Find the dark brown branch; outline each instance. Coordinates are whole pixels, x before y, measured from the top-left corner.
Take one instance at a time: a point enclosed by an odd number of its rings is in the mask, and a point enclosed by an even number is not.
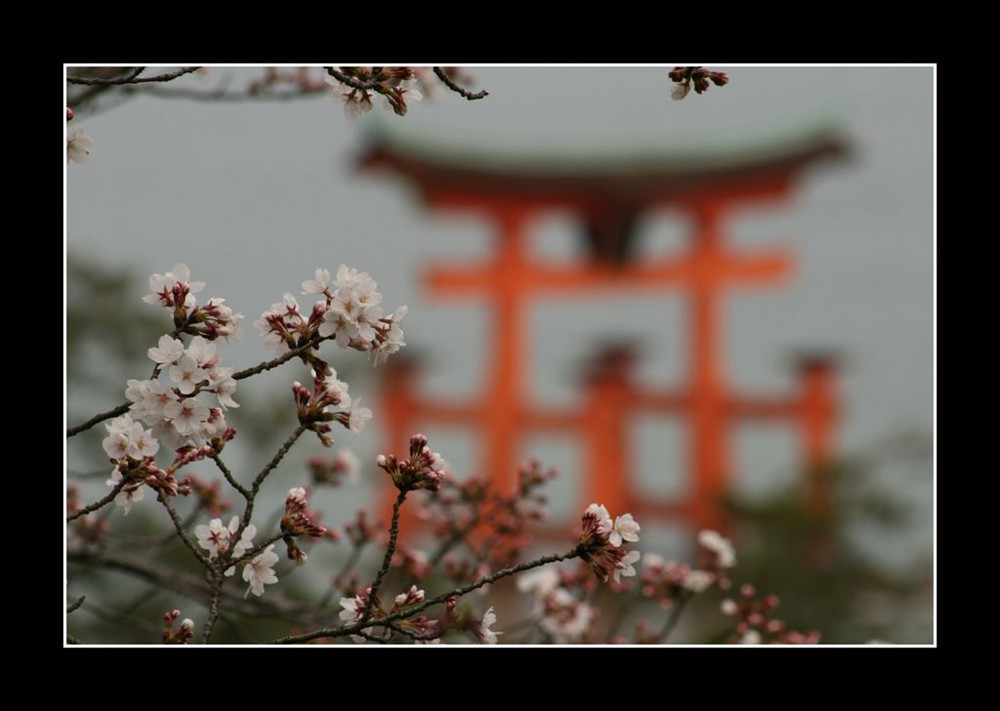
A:
[[[112,489],[110,493],[98,501],[71,514],[67,518],[67,524],[80,517],[103,507],[112,501],[129,481],[124,476]]]
[[[408,492],[404,489],[400,490],[394,503],[390,529],[390,534],[388,543],[381,566],[371,587],[365,607],[360,619],[362,623],[370,617],[379,588],[390,565],[392,556],[396,548],[398,533],[400,511]]]
[[[80,598],[70,605],[67,609],[67,614],[72,613],[82,605],[86,598],[85,596],[81,596]]]
[[[94,416],[85,422],[81,424],[67,429],[67,437],[71,437],[84,431],[105,420],[125,414],[130,408],[132,403],[126,402],[106,412]]]
[[[274,640],[275,644],[299,643],[323,637],[334,637],[354,634],[364,629],[377,626],[385,626],[394,621],[412,616],[434,605],[446,602],[449,598],[460,597],[472,591],[508,576],[551,563],[579,557],[585,550],[579,545],[566,553],[544,556],[535,560],[500,570],[496,573],[464,586],[428,599],[423,602],[395,613],[383,617],[336,628],[319,629],[299,635],[292,635]]]
[[[434,66],[433,72],[443,84],[456,93],[468,100],[478,100],[484,98],[489,95],[489,91],[483,90],[474,93],[464,88],[452,80],[447,74],[442,67]]]
[[[79,77],[67,76],[67,83],[81,85],[93,85],[110,86],[129,85],[158,82],[168,82],[196,71],[202,67],[186,67],[179,70],[151,77],[139,78],[139,75],[146,67],[138,67],[127,76],[112,79]]]
[[[367,80],[362,80],[348,75],[332,67],[323,67],[327,73],[338,81],[354,89],[366,91],[374,91],[380,93],[385,93],[385,89],[382,85],[380,77]]]
[[[255,366],[237,372],[232,375],[234,380],[240,380],[276,367],[310,349],[317,346],[327,338],[316,335],[306,343],[291,350],[269,361],[263,362]]]
[[[229,469],[217,454],[211,456],[212,461],[213,461],[223,474],[228,483],[232,486],[242,495],[246,498],[250,496],[250,491],[237,482]]]
[[[137,576],[152,583],[162,590],[170,590],[203,604],[206,597],[211,594],[211,588],[204,576],[158,564],[146,557],[126,555],[118,552],[106,551],[99,553],[70,551],[67,557],[69,563],[90,564]],[[328,619],[329,613],[322,613],[295,601],[285,598],[279,593],[269,591],[267,598],[245,599],[242,591],[222,589],[221,599],[226,602],[226,609],[233,613],[251,616],[265,616],[292,621],[297,625],[319,624],[321,619]]]

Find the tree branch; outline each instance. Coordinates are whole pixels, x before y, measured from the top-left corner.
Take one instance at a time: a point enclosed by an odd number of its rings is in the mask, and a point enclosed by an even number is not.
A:
[[[143,72],[146,67],[138,67],[124,77],[110,79],[67,76],[67,83],[78,85],[119,86],[158,82],[168,82],[190,73],[197,71],[202,67],[186,67],[179,70],[151,77],[139,78],[139,74]]]
[[[510,567],[462,587],[426,600],[418,604],[387,616],[336,628],[321,629],[299,635],[291,635],[274,640],[274,644],[300,643],[323,637],[336,637],[354,634],[364,629],[377,626],[386,626],[396,620],[409,617],[434,605],[442,603],[453,597],[460,597],[474,590],[514,574],[555,562],[579,557],[585,550],[579,545],[565,553],[544,556],[533,561]]]
[[[124,477],[112,488],[110,493],[98,501],[71,514],[67,518],[67,524],[82,516],[101,508],[109,503],[113,500],[129,481],[129,480]]]
[[[399,517],[401,508],[405,500],[407,491],[401,488],[393,505],[393,510],[390,528],[390,534],[388,543],[381,566],[372,585],[361,619],[362,623],[370,617],[379,588],[390,565],[392,556],[396,548],[399,524]]]
[[[488,91],[484,90],[474,93],[460,86],[449,77],[442,67],[434,66],[433,71],[440,81],[446,85],[450,89],[470,101],[482,99],[489,95]]]

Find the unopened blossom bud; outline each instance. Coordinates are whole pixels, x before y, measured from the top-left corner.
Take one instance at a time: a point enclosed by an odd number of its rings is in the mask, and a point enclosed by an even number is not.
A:
[[[714,83],[718,86],[724,86],[729,82],[729,78],[727,74],[723,72],[710,72],[709,77],[713,83]]]
[[[189,632],[193,631],[194,626],[194,622],[189,618],[185,618],[181,623],[180,628],[182,631]]]
[[[750,584],[745,584],[741,586],[740,591],[741,596],[749,600],[753,598],[756,594],[756,590],[754,586]]]
[[[409,449],[411,458],[419,456],[427,445],[428,439],[423,433],[417,433],[410,438]]]

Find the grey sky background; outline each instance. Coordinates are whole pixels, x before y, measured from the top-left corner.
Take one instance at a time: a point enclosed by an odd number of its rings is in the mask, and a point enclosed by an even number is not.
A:
[[[135,273],[139,301],[151,272],[164,272],[182,260],[207,287],[202,297],[221,296],[245,317],[245,340],[222,349],[223,361],[240,369],[271,355],[260,344],[251,323],[287,290],[301,298],[300,283],[321,266],[333,271],[341,262],[370,272],[378,282],[388,308],[407,303],[406,341],[430,358],[424,387],[429,396],[460,396],[479,388],[489,315],[481,303],[434,302],[421,288],[419,274],[432,261],[476,260],[490,254],[490,224],[427,213],[402,183],[382,175],[357,175],[353,165],[370,122],[462,143],[552,147],[583,151],[742,140],[819,120],[836,120],[854,149],[852,161],[811,168],[789,207],[741,214],[730,224],[730,242],[745,249],[787,245],[797,261],[788,287],[729,292],[725,340],[731,381],[746,391],[783,392],[795,385],[786,359],[795,348],[831,347],[847,356],[840,390],[845,410],[839,438],[843,453],[865,452],[896,433],[917,432],[930,437],[933,429],[934,281],[934,76],[932,67],[710,67],[730,72],[730,85],[672,102],[665,67],[472,67],[468,71],[491,96],[473,103],[443,91],[437,100],[415,103],[403,119],[377,107],[358,122],[345,119],[340,102],[324,97],[289,102],[218,104],[143,98],[69,125],[86,130],[95,140],[89,163],[67,165],[67,250]],[[641,378],[655,385],[674,383],[685,373],[684,304],[677,291],[658,296],[545,301],[533,315],[532,389],[539,401],[571,403],[578,397],[572,372],[597,337],[638,337],[644,345]],[[771,425],[748,427],[735,438],[741,490],[761,493],[792,479],[797,461],[795,437],[788,429]],[[649,490],[670,491],[684,457],[679,427],[652,418],[636,428],[637,465]],[[930,465],[884,465],[871,475],[921,512],[922,528],[905,543],[910,552],[929,551],[933,472]],[[534,234],[534,250],[548,259],[577,255],[573,221],[553,215]],[[684,224],[666,212],[649,218],[642,228],[645,254],[683,246]],[[536,453],[563,472],[561,491],[569,491],[579,455],[569,441],[530,443],[524,455]],[[431,443],[462,473],[473,465],[475,448],[463,435],[426,427]],[[340,436],[337,441],[373,458],[378,442],[378,412],[370,430],[360,437]],[[236,87],[256,72],[214,67],[208,76],[180,80],[208,86],[231,74]],[[287,388],[300,373],[283,372],[239,386]],[[122,401],[119,391],[94,404],[93,412]],[[352,394],[372,399],[371,383],[352,387]],[[321,449],[311,442],[302,458]],[[335,367],[353,356],[333,356]]]

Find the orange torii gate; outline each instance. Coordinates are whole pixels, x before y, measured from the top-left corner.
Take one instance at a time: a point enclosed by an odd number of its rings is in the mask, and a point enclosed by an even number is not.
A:
[[[734,395],[726,383],[719,311],[724,287],[780,284],[790,273],[791,260],[785,250],[773,249],[744,254],[726,247],[723,226],[728,214],[746,205],[787,201],[802,171],[816,161],[846,154],[846,146],[830,128],[819,128],[743,147],[658,153],[651,149],[638,156],[597,159],[532,154],[519,156],[430,145],[376,132],[360,161],[363,168],[391,168],[409,181],[432,210],[483,213],[498,226],[493,260],[481,265],[431,266],[424,281],[434,295],[453,298],[484,297],[491,302],[494,314],[488,382],[483,393],[465,402],[443,403],[416,397],[415,368],[404,363],[386,372],[381,407],[386,425],[387,451],[404,451],[408,437],[424,422],[477,428],[484,444],[479,471],[503,488],[513,486],[522,438],[531,431],[577,432],[587,450],[581,505],[597,500],[613,511],[649,512],[682,517],[701,527],[723,524],[717,500],[727,489],[732,466],[727,437],[732,420],[743,418],[785,418],[800,426],[807,465],[818,469],[831,459],[835,410],[832,360],[814,356],[801,366],[802,393],[783,398]],[[597,293],[602,289],[620,292],[655,292],[679,288],[690,295],[689,377],[685,384],[664,393],[634,386],[628,376],[629,358],[611,355],[590,374],[582,408],[560,410],[532,405],[524,393],[528,331],[524,321],[533,300],[546,295]],[[637,411],[678,413],[689,420],[691,491],[686,501],[663,505],[638,500],[632,490],[626,438],[628,414]],[[531,219],[550,211],[570,212],[581,217],[590,258],[580,264],[559,267],[531,260],[526,247]],[[689,216],[694,226],[690,248],[683,256],[632,261],[634,228],[641,213],[669,206]],[[809,496],[819,510],[826,508],[821,489],[814,487]]]

